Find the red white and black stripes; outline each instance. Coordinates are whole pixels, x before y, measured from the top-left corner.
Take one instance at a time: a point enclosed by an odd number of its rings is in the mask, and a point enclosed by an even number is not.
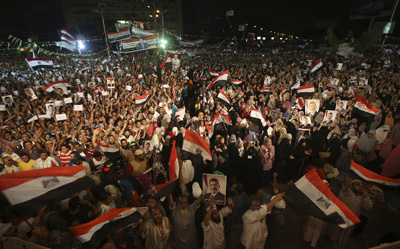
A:
[[[146,93],[140,96],[135,98],[135,104],[137,105],[141,105],[147,102],[150,97],[152,91],[151,90]]]
[[[212,156],[209,148],[205,140],[198,134],[192,131],[186,129],[185,133],[184,140],[182,148],[183,151],[185,151],[189,152],[193,154],[201,154],[204,160],[212,160]]]
[[[225,85],[227,82],[229,75],[229,71],[226,71],[218,75],[218,77],[214,78],[212,82],[207,86],[207,89],[211,89],[214,86],[221,85]]]
[[[70,86],[67,80],[65,80],[61,81],[53,82],[48,85],[44,88],[44,91],[49,92],[50,92],[54,91],[54,87],[70,87]]]
[[[86,170],[84,166],[65,167],[62,166],[43,169],[19,172],[0,176],[0,189],[13,207],[17,210],[20,215],[32,215],[41,209],[44,205],[62,200],[83,190],[92,185],[92,180],[86,176]]]
[[[54,61],[44,59],[36,58],[27,58],[25,59],[31,69],[34,70],[34,71],[39,69],[42,68],[54,69],[56,67],[53,62]]]
[[[226,125],[232,125],[232,121],[228,115],[219,113],[215,116],[210,129],[209,136],[211,138],[215,132],[219,130],[223,130]]]
[[[231,101],[230,99],[225,92],[221,89],[218,95],[216,96],[224,102],[228,104],[229,105],[231,105]]]
[[[388,186],[393,186],[397,187],[400,186],[400,179],[394,179],[382,176],[363,167],[352,160],[351,163],[350,169],[363,179],[367,181],[373,182]]]

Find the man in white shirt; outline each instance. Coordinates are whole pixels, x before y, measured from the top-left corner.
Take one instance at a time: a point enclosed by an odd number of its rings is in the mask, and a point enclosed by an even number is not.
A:
[[[14,173],[19,172],[18,166],[18,162],[14,161],[10,156],[7,156],[3,158],[4,168],[0,171],[0,175],[3,175],[9,173]]]
[[[269,214],[276,203],[281,200],[285,193],[279,193],[271,202],[266,205],[261,205],[261,201],[257,199],[253,200],[250,209],[242,216],[243,224],[243,231],[241,239],[241,242],[246,249],[263,249],[268,233],[266,222],[266,216]]]
[[[33,168],[35,169],[33,170],[40,169],[49,168],[55,166],[59,166],[58,162],[52,157],[51,158],[46,150],[42,150],[41,152],[40,150],[40,157],[36,160]]]

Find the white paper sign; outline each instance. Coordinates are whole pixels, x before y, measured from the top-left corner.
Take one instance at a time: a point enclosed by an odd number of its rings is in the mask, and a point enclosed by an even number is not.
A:
[[[126,90],[131,91],[132,89],[132,87],[128,85],[126,86]]]
[[[13,93],[15,96],[19,96],[19,95],[18,91],[13,91]]]
[[[44,115],[39,115],[38,117],[41,119],[49,119],[52,117],[50,115],[46,114]]]
[[[57,100],[55,102],[55,106],[63,106],[63,101]]]
[[[74,111],[83,111],[83,105],[74,105]]]
[[[78,96],[82,98],[84,97],[84,93],[82,92],[78,92],[77,95]]]
[[[0,105],[0,111],[6,111],[5,105]]]
[[[105,96],[109,95],[109,92],[107,91],[103,91],[101,92],[103,96]]]
[[[72,98],[70,97],[66,98],[64,98],[64,101],[67,105],[69,103],[73,103]]]
[[[28,123],[32,122],[39,119],[38,118],[36,115],[34,116],[28,120]]]
[[[57,114],[56,117],[57,121],[60,121],[67,120],[67,117],[65,113],[61,114]]]

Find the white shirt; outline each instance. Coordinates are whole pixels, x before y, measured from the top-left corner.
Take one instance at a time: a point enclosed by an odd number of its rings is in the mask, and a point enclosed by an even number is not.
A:
[[[263,249],[266,238],[268,234],[266,223],[266,216],[271,212],[267,212],[267,205],[261,205],[261,209],[254,211],[250,209],[242,216],[243,224],[243,231],[241,239],[241,243],[248,249]]]

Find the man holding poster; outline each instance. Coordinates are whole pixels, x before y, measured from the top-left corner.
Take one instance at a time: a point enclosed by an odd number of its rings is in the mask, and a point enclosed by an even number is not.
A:
[[[216,204],[225,205],[226,195],[220,191],[221,189],[221,185],[223,186],[223,190],[227,189],[226,188],[226,176],[214,175],[204,174],[203,177],[203,191],[207,191],[208,188],[208,193],[205,192],[203,196],[205,201],[207,202],[211,200],[215,200]]]

